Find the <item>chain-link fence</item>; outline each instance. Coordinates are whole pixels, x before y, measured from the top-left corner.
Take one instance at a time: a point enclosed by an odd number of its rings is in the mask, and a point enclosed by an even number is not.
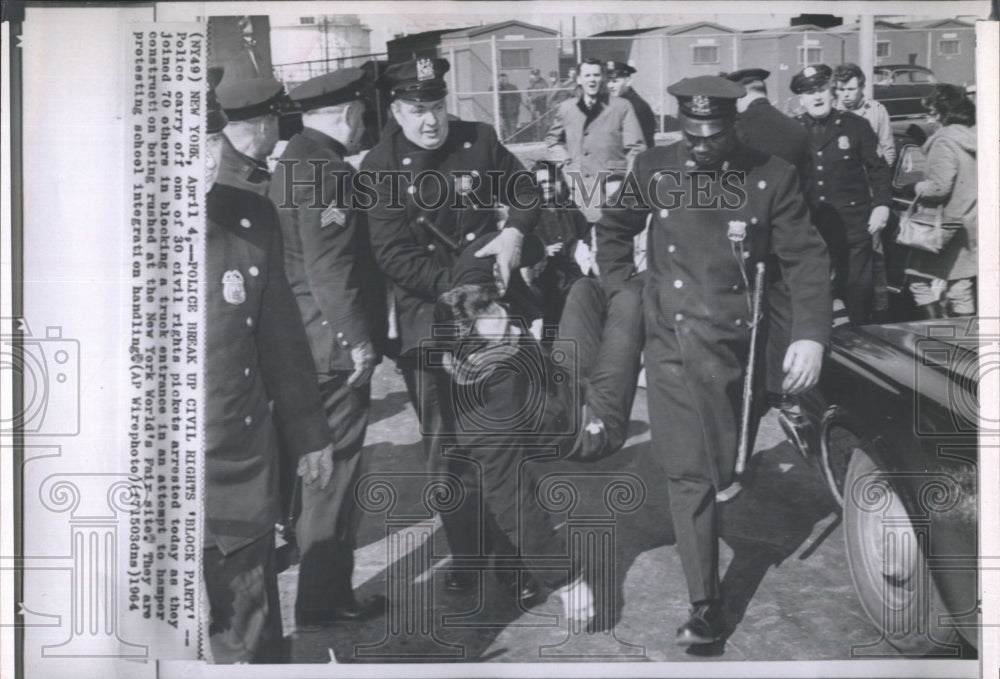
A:
[[[764,68],[772,72],[767,81],[769,100],[788,114],[797,113],[798,99],[790,90],[791,78],[805,66],[821,63],[832,65],[860,61],[859,28],[853,25],[824,29],[813,26],[796,26],[783,29],[742,31],[707,22],[686,25],[612,32],[569,40],[539,27],[545,34],[533,37],[523,25],[515,36],[511,32],[480,35],[473,39],[450,39],[447,31],[406,37],[407,47],[403,52],[389,44],[389,52],[274,66],[276,75],[289,86],[337,68],[366,65],[376,74],[391,60],[433,55],[447,58],[452,66],[447,75],[449,112],[459,118],[491,124],[506,143],[543,141],[560,102],[578,95],[574,74],[577,62],[587,58],[628,63],[637,70],[631,77],[631,87],[652,106],[659,134],[676,129],[676,102],[665,92],[668,85],[687,77],[717,74],[750,67]],[[967,85],[975,81],[974,27],[947,19],[933,25],[908,26],[877,21],[874,33],[875,79],[881,86],[879,66],[899,64],[932,68],[938,81]]]

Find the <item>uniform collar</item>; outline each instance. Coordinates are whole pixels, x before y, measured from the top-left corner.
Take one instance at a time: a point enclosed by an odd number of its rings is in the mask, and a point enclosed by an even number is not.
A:
[[[270,176],[265,163],[259,162],[240,152],[234,147],[228,138],[223,135],[223,146],[218,175],[217,182],[256,193],[260,195],[267,195],[269,186]]]
[[[314,128],[308,127],[304,127],[300,135],[323,148],[327,148],[333,151],[342,159],[347,156],[347,151],[345,147],[342,143],[330,136]]]

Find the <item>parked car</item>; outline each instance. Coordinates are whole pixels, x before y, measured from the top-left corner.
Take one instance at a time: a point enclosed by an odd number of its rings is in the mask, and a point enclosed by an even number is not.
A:
[[[921,117],[927,115],[921,101],[928,94],[937,80],[933,72],[929,68],[913,65],[886,65],[874,67],[872,81],[874,99],[882,103],[888,111],[891,119]]]

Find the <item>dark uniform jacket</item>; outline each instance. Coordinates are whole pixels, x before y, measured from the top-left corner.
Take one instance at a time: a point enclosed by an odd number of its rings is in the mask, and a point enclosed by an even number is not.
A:
[[[516,228],[526,234],[533,231],[540,209],[531,177],[517,158],[500,143],[493,128],[485,124],[465,121],[451,121],[445,144],[434,150],[423,149],[409,141],[398,126],[392,128],[366,156],[361,167],[363,172],[405,171],[409,174],[398,180],[399,192],[392,191],[392,180],[374,178],[377,195],[374,206],[368,211],[369,233],[376,262],[392,285],[403,353],[416,349],[422,340],[431,338],[434,303],[439,295],[453,286],[451,268],[464,246],[497,228],[498,214],[495,206],[513,196],[527,209],[510,208],[505,226]],[[443,179],[443,183],[426,171],[433,171]],[[492,172],[497,179],[493,182],[487,172]],[[420,201],[414,196],[419,187]]]
[[[352,371],[354,367],[350,353],[352,347],[366,340],[380,344],[374,332],[385,321],[383,288],[371,254],[364,212],[350,207],[354,193],[350,188],[354,170],[343,158],[346,149],[337,141],[315,129],[305,128],[289,141],[274,172],[269,195],[278,209],[283,236],[286,272],[302,316],[317,372]],[[322,177],[322,191],[317,193],[315,185],[304,183]],[[309,161],[319,161],[323,164],[314,165]]]
[[[205,386],[205,487],[206,545],[218,546],[226,554],[268,533],[279,516],[278,479],[278,434],[280,430],[283,451],[296,456],[324,448],[331,440],[302,323],[284,271],[280,229],[273,204],[265,197],[219,183],[207,194]],[[274,401],[273,415],[268,401]]]
[[[692,420],[667,412],[651,413],[651,417],[664,418],[673,433],[670,455],[683,455],[709,467],[717,487],[725,487],[731,475],[739,432],[741,386],[750,339],[750,308],[747,282],[753,282],[756,263],[775,254],[791,291],[791,340],[808,339],[826,344],[831,324],[828,257],[822,239],[811,225],[794,168],[782,160],[740,144],[731,152],[724,171],[739,173],[715,182],[698,181],[710,188],[708,196],[692,190],[694,164],[682,143],[644,151],[636,160],[633,173],[643,202],[626,198],[620,207],[606,207],[598,227],[598,261],[604,283],[614,289],[633,272],[633,237],[644,228],[647,214],[652,214],[648,239],[648,273],[643,294],[648,356],[652,342],[660,342],[661,349],[687,378],[680,384],[655,385],[658,389],[678,391],[675,399],[692,404],[701,417]],[[652,180],[661,171],[680,173],[680,182],[664,175],[658,183]],[[726,183],[744,193],[722,190]]]
[[[655,114],[649,104],[633,89],[629,88],[628,90],[622,97],[631,103],[640,126],[645,143],[648,148],[652,148],[655,144],[656,120]]]
[[[620,97],[600,97],[588,112],[581,97],[560,103],[554,121],[546,136],[546,142],[553,160],[564,161],[563,170],[569,184],[574,190],[580,187],[576,184],[580,179],[587,191],[594,191],[600,179],[609,172],[620,174],[631,168],[635,156],[646,148],[640,125],[631,104]],[[600,208],[595,206],[580,206],[588,221],[595,222],[600,216]]]
[[[741,141],[752,148],[781,158],[793,165],[802,177],[809,159],[808,136],[801,124],[777,110],[764,96],[751,102],[745,111],[737,114],[736,123],[737,135]]]
[[[827,223],[829,219],[820,216],[833,211],[844,229],[848,243],[862,242],[871,238],[866,228],[873,206],[891,206],[891,170],[878,151],[878,138],[866,120],[850,112],[833,110],[825,120],[817,121],[807,114],[798,115],[798,120],[807,128],[810,160],[806,168],[804,189],[813,217]]]

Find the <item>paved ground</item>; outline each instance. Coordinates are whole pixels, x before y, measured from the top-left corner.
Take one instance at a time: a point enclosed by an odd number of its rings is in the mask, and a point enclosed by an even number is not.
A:
[[[555,519],[584,534],[603,537],[608,554],[597,630],[568,630],[556,596],[529,610],[520,610],[489,573],[483,574],[479,593],[458,596],[443,592],[441,568],[449,565],[439,530],[429,543],[422,539],[438,527],[422,508],[418,426],[393,363],[387,361],[376,371],[368,443],[374,470],[387,473],[396,492],[395,505],[365,514],[361,528],[354,584],[361,596],[387,595],[392,602],[388,614],[362,624],[340,626],[313,633],[295,633],[291,612],[298,570],[293,566],[280,575],[285,628],[295,662],[327,663],[334,652],[339,662],[499,661],[527,662],[571,660],[636,661],[692,660],[693,656],[673,644],[673,632],[686,616],[688,603],[664,492],[664,479],[649,441],[645,391],[640,389],[633,412],[629,442],[619,454],[597,464],[545,463],[553,473],[573,477],[580,492],[579,504]],[[721,556],[731,633],[725,643],[696,654],[707,659],[738,660],[849,659],[852,646],[878,642],[878,635],[859,605],[846,566],[839,515],[818,471],[784,441],[772,415],[766,419],[758,439],[759,469],[753,486],[724,508]],[[374,505],[389,498],[376,487],[368,496]],[[618,510],[609,515],[605,498]]]

